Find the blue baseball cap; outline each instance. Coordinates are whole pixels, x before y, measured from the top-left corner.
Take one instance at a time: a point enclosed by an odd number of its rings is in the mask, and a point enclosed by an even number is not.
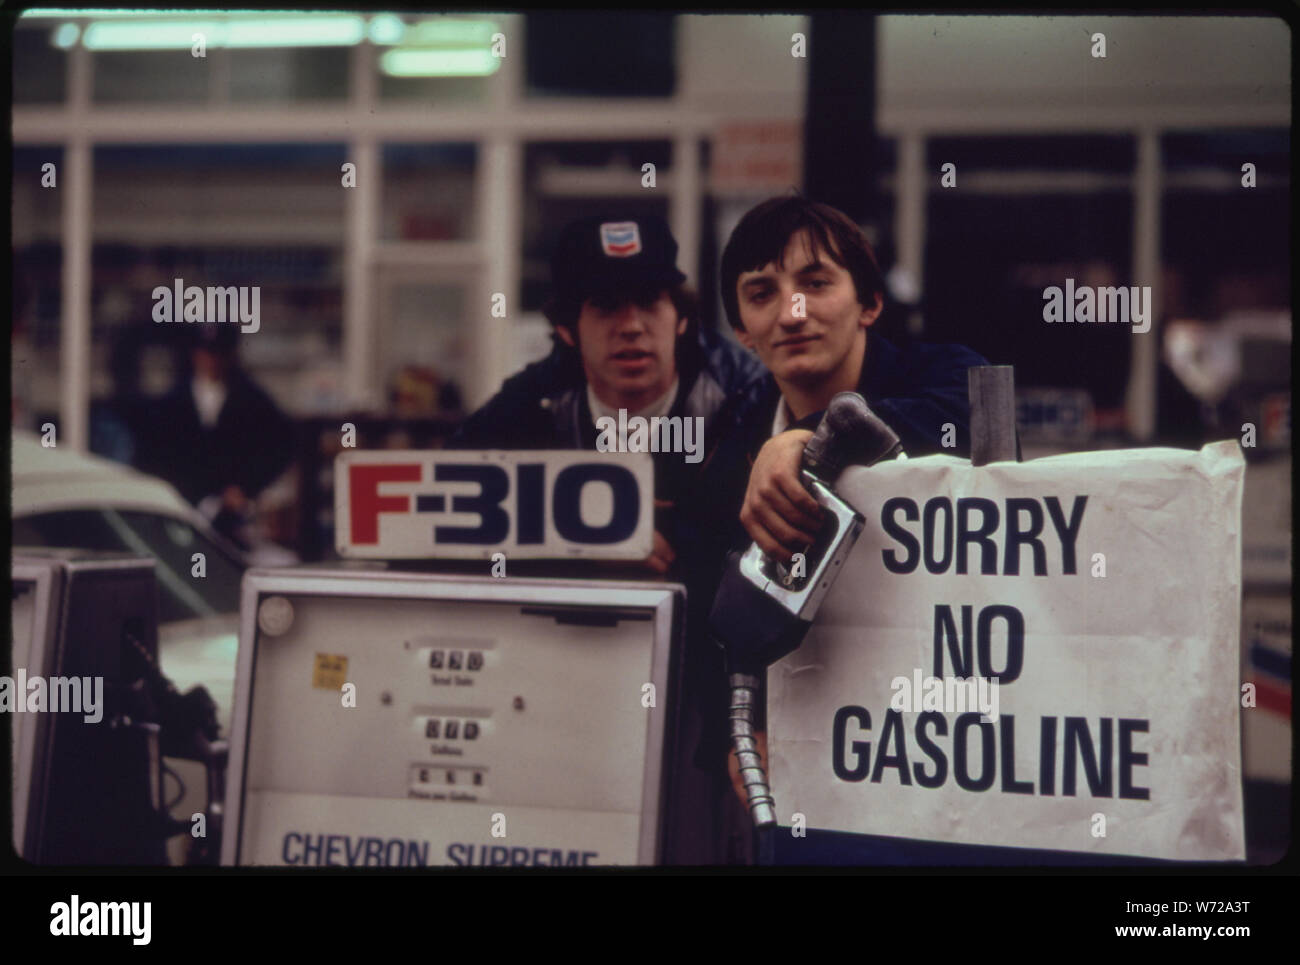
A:
[[[631,219],[589,217],[572,222],[564,228],[553,252],[551,261],[553,289],[558,297],[579,301],[595,295],[650,288],[668,288],[685,281],[686,275],[676,267],[678,246],[663,218],[651,216]]]

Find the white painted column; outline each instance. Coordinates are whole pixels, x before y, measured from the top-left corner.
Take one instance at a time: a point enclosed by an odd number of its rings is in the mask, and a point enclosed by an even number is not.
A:
[[[357,134],[348,145],[346,161],[356,165],[356,187],[342,188],[342,170],[338,174],[345,199],[343,250],[344,254],[342,355],[344,396],[348,407],[373,408],[382,403],[374,356],[378,324],[375,285],[374,247],[378,240],[383,170],[380,146],[377,138],[369,134]],[[365,116],[373,104],[375,96],[374,48],[368,41],[353,49],[350,61],[352,99],[350,110],[358,117]]]
[[[1133,339],[1126,404],[1129,429],[1137,442],[1149,441],[1155,433],[1160,331],[1158,324],[1163,301],[1160,271],[1160,207],[1162,184],[1159,131],[1147,127],[1138,133],[1134,205],[1132,278],[1131,285],[1151,287],[1151,326],[1146,333],[1129,335]]]
[[[477,283],[469,287],[470,302],[464,323],[471,326],[475,370],[463,383],[466,407],[471,411],[489,399],[511,373],[513,326],[521,311],[523,192],[523,148],[521,138],[508,121],[523,107],[523,79],[524,17],[513,14],[502,16],[502,32],[506,37],[505,55],[491,81],[488,106],[492,116],[491,133],[477,143],[475,199],[476,240],[481,257]],[[494,317],[491,310],[493,296],[498,293],[505,295],[506,317]]]
[[[910,130],[901,135],[898,141],[896,171],[895,228],[897,267],[909,273],[920,291],[924,289],[924,246],[927,193],[925,162],[925,136],[921,131]]]
[[[670,227],[679,247],[677,265],[685,272],[691,285],[699,287],[699,261],[701,242],[702,179],[700,173],[701,156],[698,131],[688,128],[674,139],[671,170]]]
[[[370,407],[379,402],[374,352],[378,321],[374,287],[374,247],[378,231],[382,166],[379,145],[373,137],[364,135],[352,140],[345,160],[356,165],[356,188],[344,188],[346,200],[344,230],[344,305],[342,343],[345,397],[349,406]]]
[[[509,374],[513,320],[519,316],[521,301],[522,193],[522,148],[514,134],[497,133],[479,143],[478,172],[479,176],[478,239],[484,258],[479,284],[470,288],[471,303],[465,321],[473,327],[474,354],[477,361],[475,377],[466,387],[466,406],[472,410],[487,401]],[[497,292],[506,295],[506,317],[494,317],[491,311],[492,298]]]

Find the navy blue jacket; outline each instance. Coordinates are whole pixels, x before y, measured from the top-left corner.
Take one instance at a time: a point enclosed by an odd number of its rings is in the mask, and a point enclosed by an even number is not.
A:
[[[910,457],[940,453],[968,457],[970,449],[969,407],[967,368],[989,364],[982,356],[962,346],[914,344],[901,349],[880,336],[869,336],[857,391],[864,397],[874,412],[899,435],[904,452]],[[720,569],[726,550],[746,548],[750,542],[739,518],[750,470],[757,453],[770,437],[780,393],[774,378],[769,374],[762,385],[731,412],[732,425],[719,428],[723,441],[707,463],[702,491],[709,497],[700,508],[699,524],[717,526],[717,521],[727,520],[726,533],[719,532],[714,541],[714,556],[707,564]],[[790,425],[789,429],[816,429],[823,413],[818,411]],[[954,448],[941,445],[949,422],[955,430]]]
[[[236,485],[252,500],[284,471],[292,460],[294,443],[293,425],[264,390],[241,369],[235,368],[228,377],[226,398],[214,427],[204,427],[195,403],[189,378],[181,379],[159,403],[151,408],[154,423],[137,435],[137,469],[162,477],[174,485],[185,499],[194,505],[210,494],[220,494],[228,485]]]
[[[556,449],[594,449],[597,435],[587,403],[585,377],[576,351],[557,345],[550,355],[507,379],[498,393],[465,421],[448,443],[447,448]],[[766,372],[754,356],[735,343],[710,330],[701,330],[693,343],[681,343],[678,353],[679,392],[669,415],[705,416],[707,429],[721,413],[726,402],[734,412],[737,393],[757,391]]]
[[[970,442],[967,368],[989,364],[980,355],[962,346],[914,344],[900,349],[882,337],[869,335],[862,372],[857,389],[874,411],[899,435],[905,453],[910,457],[941,453],[969,456]],[[761,446],[769,440],[780,392],[770,373],[757,391],[747,394],[745,402],[731,412],[732,424],[721,429],[722,441],[706,464],[697,499],[688,508],[694,517],[683,524],[700,530],[691,559],[686,561],[684,579],[691,591],[688,600],[688,626],[705,627],[728,551],[746,549],[752,541],[738,519],[753,462]],[[700,747],[701,764],[708,760],[724,762],[728,747],[725,714],[717,714]],[[714,679],[700,683],[701,700],[725,709],[726,686],[719,656]],[[787,427],[814,430],[824,413],[816,412]],[[954,426],[956,447],[944,448],[942,442],[948,422]]]
[[[767,372],[755,357],[735,343],[714,332],[702,329],[696,340],[679,344],[677,363],[679,382],[678,394],[667,415],[704,419],[704,460],[689,464],[681,453],[652,453],[655,465],[656,527],[679,554],[695,537],[694,529],[682,529],[678,505],[691,500],[703,467],[722,440],[722,428],[734,424],[737,412],[755,403]],[[596,449],[597,432],[588,403],[585,378],[576,353],[557,347],[553,353],[506,380],[498,394],[467,419],[446,445],[451,449]]]
[[[712,530],[698,526],[695,506],[702,497],[699,485],[704,469],[722,442],[722,431],[736,423],[737,414],[756,405],[767,372],[753,355],[717,333],[703,330],[695,341],[679,341],[677,356],[679,390],[668,416],[704,417],[704,460],[688,464],[682,453],[655,453],[655,526],[678,554],[668,579],[687,584],[688,615],[699,612],[711,598],[712,588],[694,583],[700,562],[710,558],[707,549]],[[726,860],[722,813],[730,791],[724,759],[715,754],[700,756],[698,735],[726,712],[715,687],[722,678],[721,652],[696,623],[688,626],[676,697],[687,709],[671,757],[668,804],[667,859],[670,863],[722,863]],[[585,377],[576,353],[558,347],[551,355],[509,378],[495,397],[468,418],[447,448],[558,449],[596,449],[597,433],[588,404]]]

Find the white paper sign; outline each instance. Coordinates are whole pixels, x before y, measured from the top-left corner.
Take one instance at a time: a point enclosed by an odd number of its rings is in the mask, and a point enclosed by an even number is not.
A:
[[[1242,458],[1236,442],[1219,442],[1196,452],[1164,448],[1093,452],[976,467],[954,457],[936,456],[847,470],[836,491],[866,517],[866,529],[801,647],[769,670],[768,720],[773,790],[782,825],[800,812],[811,828],[947,842],[1190,860],[1244,859],[1239,727],[1239,654]]]

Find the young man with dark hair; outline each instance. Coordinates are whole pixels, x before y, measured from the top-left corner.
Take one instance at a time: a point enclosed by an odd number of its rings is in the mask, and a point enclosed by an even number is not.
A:
[[[597,420],[617,419],[620,408],[631,418],[681,417],[703,428],[692,439],[696,452],[655,452],[655,543],[648,567],[688,586],[687,642],[676,699],[685,704],[683,731],[672,754],[668,863],[713,864],[729,860],[724,823],[724,809],[738,810],[726,784],[725,760],[714,743],[708,756],[699,756],[700,734],[713,717],[724,717],[721,654],[702,631],[711,596],[703,547],[716,525],[698,526],[694,510],[703,469],[738,410],[753,401],[765,375],[761,365],[738,345],[698,324],[697,302],[676,265],[677,246],[666,224],[658,218],[620,219],[586,218],[566,226],[552,255],[553,294],[543,310],[554,329],[555,351],[507,380],[498,394],[467,420],[448,448],[597,449],[602,434]]]
[[[631,418],[678,417],[697,421],[703,432],[690,434],[695,452],[655,453],[656,537],[654,551],[646,563],[659,574],[668,573],[680,547],[694,533],[682,532],[673,508],[692,490],[702,465],[719,439],[717,426],[734,412],[745,391],[756,392],[764,371],[748,353],[719,334],[700,329],[696,296],[685,284],[686,277],[676,266],[677,245],[663,219],[613,220],[591,216],[566,225],[552,255],[552,295],[543,309],[553,328],[555,348],[550,355],[507,380],[498,394],[466,420],[447,448],[554,449],[597,449],[601,434],[597,420],[618,419],[620,408]]]
[[[884,307],[885,284],[874,254],[862,231],[842,211],[796,196],[771,198],[747,212],[734,230],[722,256],[720,278],[724,307],[741,343],[755,351],[770,374],[763,388],[737,415],[708,469],[705,490],[713,501],[699,507],[703,519],[730,519],[728,530],[712,548],[710,564],[718,577],[726,549],[743,549],[752,539],[770,556],[786,561],[811,543],[820,525],[821,509],[798,479],[802,452],[834,394],[853,390],[862,395],[875,413],[899,435],[906,455],[969,454],[967,368],[987,364],[978,354],[957,345],[915,345],[903,350],[869,332]],[[743,801],[733,758],[728,757],[735,788]],[[944,447],[945,435],[956,445]]]

